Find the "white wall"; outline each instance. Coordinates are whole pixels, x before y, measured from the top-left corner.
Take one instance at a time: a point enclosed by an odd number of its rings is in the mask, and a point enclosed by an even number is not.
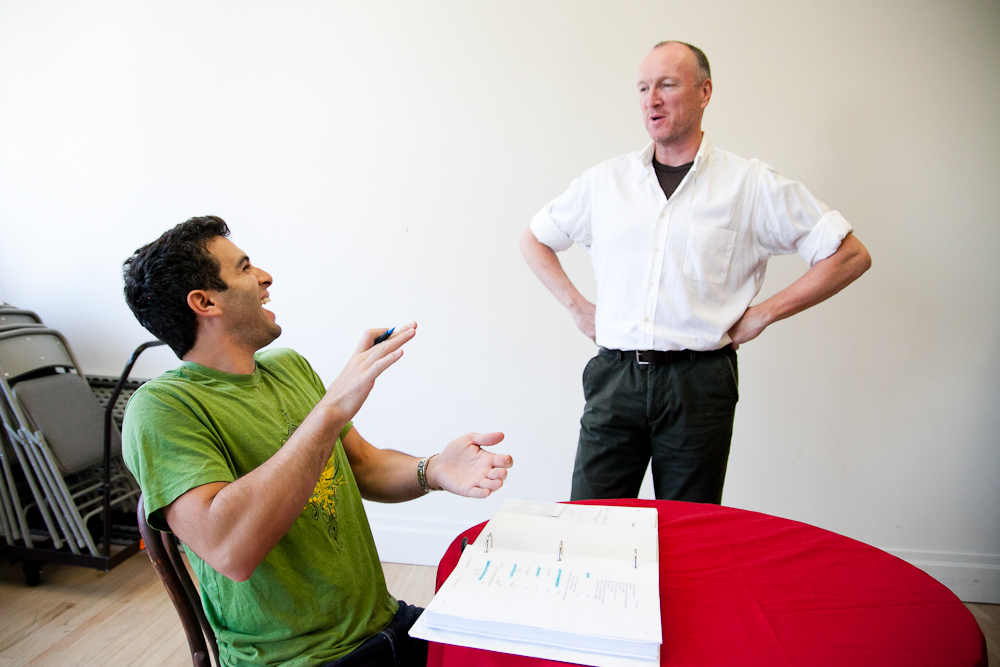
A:
[[[456,531],[489,517],[503,497],[566,500],[583,398],[579,374],[594,349],[524,266],[515,243],[533,213],[591,164],[646,144],[633,83],[638,62],[652,44],[668,37],[700,44],[711,58],[716,90],[705,121],[716,145],[767,161],[845,214],[873,255],[874,268],[838,298],[774,327],[740,351],[742,386],[724,503],[813,523],[898,553],[934,573],[966,599],[1000,602],[1000,432],[998,327],[1000,132],[1000,11],[996,2],[587,2],[578,0],[478,2],[56,2],[0,1],[0,299],[33,309],[68,336],[88,373],[117,374],[132,348],[147,338],[121,300],[120,264],[132,250],[192,215],[218,214],[232,224],[234,241],[276,277],[272,293],[285,344],[303,352],[327,380],[337,374],[364,327],[419,321],[421,330],[401,363],[383,377],[357,419],[358,430],[377,444],[428,454],[467,430],[503,429],[517,464],[503,493],[482,502],[435,494],[401,506],[368,505],[384,559],[434,563]],[[806,267],[795,257],[772,261],[764,296],[790,283]],[[577,248],[563,255],[572,277],[593,297],[590,260]],[[157,351],[137,371],[148,377],[176,363]]]

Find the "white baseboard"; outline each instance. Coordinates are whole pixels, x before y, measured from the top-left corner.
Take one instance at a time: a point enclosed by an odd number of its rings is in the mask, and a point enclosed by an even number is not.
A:
[[[906,561],[925,572],[951,590],[963,602],[994,604],[1000,604],[1000,555],[992,554],[974,554],[898,549],[886,549],[884,550]]]
[[[1000,604],[1000,554],[972,554],[900,549],[884,549],[922,570],[947,587],[964,602]],[[380,559],[386,562],[431,566],[437,566],[446,549],[458,534],[471,527],[460,522],[369,517]]]
[[[447,548],[457,535],[471,527],[465,523],[435,520],[398,519],[368,516],[380,560],[384,562],[432,566],[436,567]]]

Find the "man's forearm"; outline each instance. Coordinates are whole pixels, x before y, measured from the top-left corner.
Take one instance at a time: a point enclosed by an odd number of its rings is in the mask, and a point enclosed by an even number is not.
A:
[[[462,496],[484,498],[501,487],[514,460],[507,454],[494,454],[486,449],[500,442],[504,436],[500,432],[466,434],[448,443],[443,450],[429,459],[425,472],[426,482],[430,489],[442,489]],[[399,502],[421,496],[424,492],[418,481],[417,466],[420,459],[394,450],[374,448],[353,427],[344,437],[342,442],[363,499],[385,502]]]
[[[423,495],[417,476],[417,465],[420,459],[395,450],[376,448],[362,438],[356,430],[352,429],[343,439],[344,447],[362,497],[367,500],[388,503],[403,502]]]
[[[570,280],[553,250],[537,240],[532,231],[528,228],[520,239],[520,249],[529,267],[544,285],[569,312],[578,328],[591,339],[595,340],[595,306],[584,297]]]
[[[418,481],[417,469],[420,459],[395,450],[377,450],[381,453],[382,460],[379,466],[380,474],[371,476],[363,483],[359,481],[359,486],[365,489],[363,496],[366,500],[387,503],[393,503],[407,501],[425,495]]]
[[[871,259],[866,247],[852,234],[848,234],[834,254],[812,266],[804,275],[788,287],[748,310],[730,331],[730,336],[737,345],[753,339],[772,323],[794,315],[831,297],[860,277],[871,265]]]
[[[520,249],[529,267],[544,285],[559,301],[572,315],[581,309],[581,305],[587,301],[569,279],[556,254],[552,249],[538,241],[529,228],[522,236],[520,243]]]
[[[760,304],[769,314],[771,322],[783,319],[802,311],[831,297],[856,280],[871,266],[871,260],[867,250],[853,234],[848,234],[834,254],[811,267],[802,277],[787,288]]]

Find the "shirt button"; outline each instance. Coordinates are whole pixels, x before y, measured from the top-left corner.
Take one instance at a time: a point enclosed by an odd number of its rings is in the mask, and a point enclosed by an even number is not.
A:
[[[655,283],[651,282],[649,283],[649,287],[653,287]]]
[[[660,247],[656,247],[655,246],[654,251],[658,252],[660,251]]]
[[[649,317],[645,317],[644,320],[645,322],[649,322]]]

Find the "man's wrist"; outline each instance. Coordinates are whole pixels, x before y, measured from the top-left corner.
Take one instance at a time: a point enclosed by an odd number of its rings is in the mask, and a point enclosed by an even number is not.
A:
[[[436,477],[432,480],[430,470],[429,472],[431,462],[437,454],[435,454],[421,460],[418,464],[417,471],[418,482],[422,490],[425,494],[436,490],[441,490],[441,488],[437,483]]]
[[[588,311],[590,305],[590,302],[580,294],[578,293],[571,298],[567,307],[568,310],[574,319],[578,319],[584,317]]]
[[[778,312],[780,305],[773,297],[751,308],[756,310],[755,314],[758,319],[759,324],[764,328],[783,318]]]
[[[331,403],[321,402],[317,405],[323,426],[331,431],[335,428],[338,434],[350,420],[346,413],[337,406]]]

